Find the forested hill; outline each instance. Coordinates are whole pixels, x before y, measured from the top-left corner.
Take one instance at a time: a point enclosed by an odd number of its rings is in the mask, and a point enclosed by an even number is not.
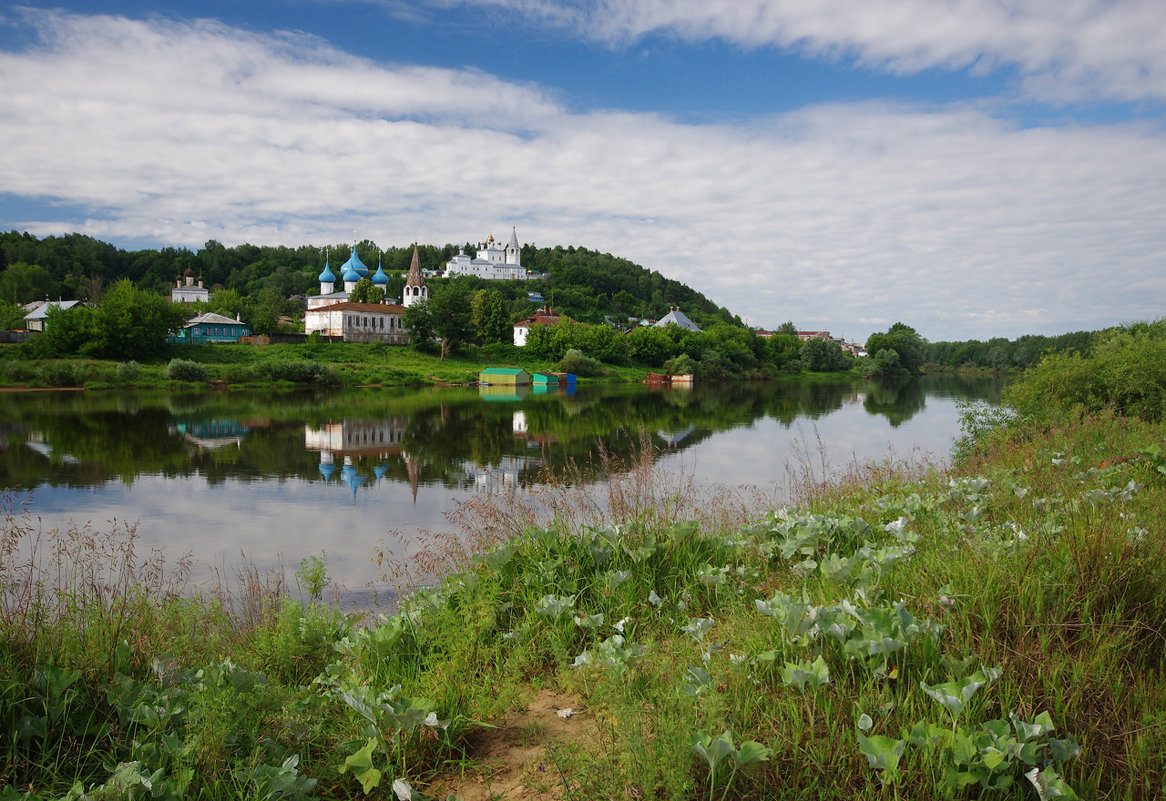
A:
[[[211,239],[198,251],[181,248],[127,251],[82,234],[38,238],[28,233],[0,233],[0,302],[23,303],[47,297],[88,300],[99,296],[102,288],[122,278],[131,278],[140,288],[166,294],[179,276],[190,270],[210,289],[231,288],[244,297],[256,297],[265,290],[273,290],[284,297],[314,294],[320,289],[317,279],[327,255],[334,268],[348,259],[352,245],[282,247],[243,245],[227,247]],[[569,247],[539,248],[524,246],[521,258],[525,269],[547,274],[546,280],[525,282],[495,281],[517,315],[527,311],[526,292],[538,291],[559,311],[579,320],[597,322],[605,316],[660,318],[676,305],[702,326],[719,321],[741,326],[739,319],[692,288],[621,258],[583,248]],[[396,278],[388,287],[390,296],[398,296],[412,253],[412,246],[389,248],[383,251],[367,239],[356,246],[358,257],[373,270],[382,258],[385,271]],[[459,245],[418,246],[423,270],[440,270],[457,253]],[[466,243],[466,253],[473,253],[476,246]]]

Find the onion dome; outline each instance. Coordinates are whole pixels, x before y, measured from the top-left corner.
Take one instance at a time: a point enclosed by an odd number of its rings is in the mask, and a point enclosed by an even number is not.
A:
[[[325,481],[328,481],[333,473],[334,469],[334,465],[330,462],[327,463],[321,462],[318,469]]]
[[[344,281],[348,280],[347,274],[350,267],[357,275],[357,280],[367,275],[369,271],[367,266],[357,256],[355,243],[354,243],[350,258],[341,268],[344,273]]]
[[[378,269],[371,279],[373,284],[382,288],[387,286],[389,280],[387,274],[384,273],[383,268],[379,260],[378,261]]]
[[[326,262],[325,267],[318,277],[318,281],[322,283],[332,283],[336,281],[336,276],[331,271],[326,257]]]
[[[346,284],[358,282],[362,277],[350,263],[348,263],[343,273],[342,279]]]

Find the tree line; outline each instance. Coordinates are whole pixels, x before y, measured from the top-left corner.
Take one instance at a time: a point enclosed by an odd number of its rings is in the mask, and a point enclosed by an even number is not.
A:
[[[318,293],[318,276],[327,260],[334,269],[347,261],[354,248],[360,260],[373,271],[379,263],[390,279],[385,291],[388,298],[400,298],[414,246],[382,248],[367,239],[351,245],[285,247],[244,244],[229,247],[210,239],[200,249],[174,248],[125,250],[82,234],[42,237],[13,231],[0,234],[0,300],[10,317],[12,306],[38,300],[65,298],[97,304],[106,288],[125,278],[143,290],[165,296],[187,273],[196,277],[215,294],[231,290],[224,298],[234,315],[246,310],[245,305],[265,305],[268,315],[281,302]],[[545,275],[542,281],[478,281],[476,288],[494,287],[502,294],[504,310],[512,323],[528,315],[536,305],[527,297],[531,290],[543,294],[545,301],[577,320],[600,323],[606,317],[625,320],[630,316],[655,319],[664,316],[671,306],[680,306],[701,325],[721,322],[742,327],[741,320],[687,285],[613,255],[576,247],[539,248],[529,244],[522,248],[523,268]],[[461,248],[473,252],[473,244],[417,245],[421,268],[426,271],[441,271]],[[264,327],[264,319],[251,324],[256,331]]]

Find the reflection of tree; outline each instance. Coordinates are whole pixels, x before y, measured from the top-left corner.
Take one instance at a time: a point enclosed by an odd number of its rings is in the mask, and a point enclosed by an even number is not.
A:
[[[885,416],[893,427],[897,427],[924,408],[926,395],[922,381],[918,378],[890,376],[871,381],[864,400],[864,407],[869,414]]]
[[[562,477],[573,470],[593,478],[611,464],[630,464],[638,455],[642,431],[655,448],[683,452],[719,432],[747,425],[765,416],[787,426],[803,417],[820,418],[865,395],[864,408],[898,425],[923,409],[926,396],[997,398],[1000,382],[994,379],[941,376],[894,382],[850,381],[819,383],[792,380],[758,383],[698,384],[686,390],[651,391],[640,385],[588,386],[574,395],[533,395],[520,402],[484,402],[474,390],[458,389],[411,391],[277,391],[169,394],[162,392],[116,393],[13,393],[0,395],[0,424],[7,433],[8,448],[0,449],[0,486],[93,486],[112,480],[131,482],[143,472],[175,477],[199,475],[211,483],[276,479],[321,481],[321,451],[306,448],[304,432],[346,422],[368,426],[390,423],[400,435],[392,449],[351,454],[352,467],[369,487],[379,479],[401,482],[419,480],[461,487],[467,462],[485,465],[522,461],[521,481],[541,480],[543,470]],[[182,433],[209,422],[236,426],[240,434],[231,444],[215,448]],[[34,449],[24,443],[31,431],[43,442]],[[515,426],[516,411],[521,411],[522,425]]]

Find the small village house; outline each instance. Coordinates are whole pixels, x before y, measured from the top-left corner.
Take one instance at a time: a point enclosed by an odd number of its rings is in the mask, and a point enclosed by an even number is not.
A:
[[[251,329],[239,320],[208,312],[192,318],[173,336],[169,337],[168,341],[179,344],[224,343],[237,343],[241,337],[251,336]]]

